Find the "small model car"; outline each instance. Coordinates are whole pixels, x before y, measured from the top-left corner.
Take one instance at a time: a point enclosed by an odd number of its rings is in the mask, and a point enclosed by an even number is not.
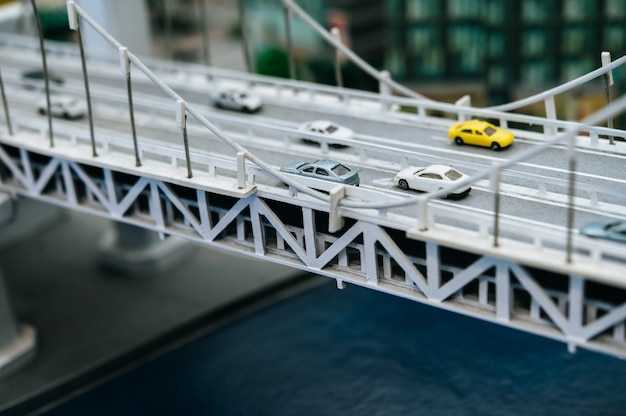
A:
[[[467,121],[454,123],[449,129],[448,136],[450,139],[454,140],[457,145],[469,144],[478,146],[489,147],[495,151],[508,147],[514,141],[514,136],[512,132],[498,127],[486,121],[474,119]]]
[[[75,97],[63,95],[50,95],[50,103],[51,115],[55,117],[59,117],[67,119],[76,119],[84,117],[87,110],[85,102]],[[38,112],[43,115],[47,114],[47,102],[46,97],[42,97],[38,103]]]
[[[359,176],[357,171],[337,161],[331,160],[322,159],[311,162],[300,162],[284,166],[280,168],[282,172],[314,178],[350,185],[359,186]]]
[[[251,113],[257,112],[261,109],[263,104],[262,100],[258,95],[237,89],[230,89],[228,90],[223,90],[216,93],[211,96],[211,100],[216,107]]]
[[[593,222],[586,225],[580,230],[580,234],[590,237],[599,238],[622,243],[626,243],[626,220],[617,220],[619,221],[603,222]]]
[[[446,187],[460,180],[468,178],[468,176],[456,170],[449,166],[443,165],[436,164],[425,167],[411,167],[404,169],[394,176],[393,182],[403,190],[411,189],[426,192],[434,192]],[[449,196],[460,197],[465,196],[472,190],[469,185],[458,190]],[[450,195],[444,195],[443,199]]]
[[[39,69],[33,69],[22,73],[22,79],[32,84],[25,87],[28,88],[34,88],[34,84],[33,86],[32,83],[36,83],[43,88],[44,82],[44,74],[43,70]],[[50,84],[53,84],[59,86],[63,85],[64,79],[50,71],[47,71]]]
[[[354,132],[348,128],[326,120],[314,120],[302,124],[298,126],[298,130],[309,133],[314,133],[322,135],[332,139],[352,139],[354,136]],[[302,140],[306,143],[319,143],[312,138],[305,138]],[[344,147],[346,146],[339,143],[333,143],[329,142],[329,145],[335,147]]]

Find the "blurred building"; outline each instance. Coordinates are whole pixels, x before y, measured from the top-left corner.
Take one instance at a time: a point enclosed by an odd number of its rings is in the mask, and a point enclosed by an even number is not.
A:
[[[393,78],[435,99],[452,101],[465,94],[471,94],[474,105],[492,105],[511,101],[575,78],[601,65],[601,52],[609,51],[614,59],[626,54],[626,0],[297,0],[298,4],[325,28],[338,27],[342,32],[342,40],[373,67],[390,70]],[[334,52],[325,42],[298,18],[294,17],[291,21],[294,50],[298,66],[298,78],[331,84],[335,82],[333,67]],[[282,61],[286,62],[284,17],[281,2],[276,0],[244,0],[253,52],[256,60],[271,47],[283,54]],[[573,99],[587,102],[579,108],[567,109],[572,118],[578,118],[605,102],[602,81],[598,82],[572,94]],[[376,88],[376,82],[368,83],[363,73],[347,64],[344,68],[344,80],[347,86]],[[626,89],[626,80],[622,69],[614,71],[615,84],[612,94],[617,95]]]
[[[494,104],[508,102],[520,95],[527,95],[534,90],[540,90],[577,77],[601,65],[601,51],[609,51],[614,59],[626,54],[626,2],[620,0],[387,0],[390,33],[387,64],[394,77],[417,86],[444,83],[463,89],[463,85],[482,85],[487,103]],[[619,70],[614,73],[618,90],[624,91],[625,81]],[[601,87],[597,93],[603,94]]]
[[[298,0],[296,3],[325,29],[336,27],[340,30],[341,40],[360,56],[372,65],[379,68],[384,66],[388,33],[385,0]],[[288,76],[287,62],[285,17],[282,2],[275,0],[243,0],[246,12],[246,30],[256,71],[269,75]],[[301,19],[294,14],[290,20],[290,25],[297,76],[301,79],[330,84],[335,84],[334,62],[335,56],[334,49]],[[352,65],[346,64],[343,69],[345,85],[350,87],[371,89],[377,86],[376,82]]]

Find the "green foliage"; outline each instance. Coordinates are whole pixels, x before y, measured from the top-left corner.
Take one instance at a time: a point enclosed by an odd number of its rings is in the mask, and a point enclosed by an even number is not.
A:
[[[258,56],[256,66],[258,74],[265,75],[286,78],[290,77],[288,53],[284,49],[276,47],[270,47],[261,52]]]
[[[313,57],[303,62],[296,61],[296,74],[299,79],[333,86],[337,85],[334,60],[317,57]],[[269,47],[259,54],[257,60],[257,74],[286,78],[290,78],[289,67],[289,58],[288,53],[285,49],[278,47]],[[342,76],[344,87],[372,91],[378,91],[378,81],[373,78],[354,64],[348,62],[341,65]]]
[[[44,38],[55,40],[68,40],[70,37],[72,32],[69,27],[66,7],[60,7],[58,8],[38,9],[39,18],[41,23]]]

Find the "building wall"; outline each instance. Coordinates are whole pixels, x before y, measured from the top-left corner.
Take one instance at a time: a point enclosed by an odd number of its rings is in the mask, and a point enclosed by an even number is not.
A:
[[[484,82],[489,103],[498,103],[509,101],[517,89],[544,88],[579,76],[599,66],[601,51],[610,51],[614,59],[626,53],[626,8],[623,0],[388,0],[388,7],[390,47],[387,52],[387,65],[396,77],[407,82],[423,83],[437,81]],[[618,88],[624,87],[623,76],[617,71]]]

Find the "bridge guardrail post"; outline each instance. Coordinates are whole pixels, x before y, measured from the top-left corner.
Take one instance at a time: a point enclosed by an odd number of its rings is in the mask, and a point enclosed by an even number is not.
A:
[[[455,103],[456,107],[457,106],[471,107],[471,97],[468,95],[464,95],[464,96],[458,99]],[[465,121],[469,118],[467,114],[460,111],[458,113],[458,118],[457,116],[458,121]]]
[[[428,231],[428,211],[427,213],[428,205],[427,207],[428,202],[428,198],[420,198],[417,203],[417,212],[418,226],[420,231]]]
[[[176,122],[177,126],[181,129],[183,136],[183,141],[186,160],[188,178],[192,178],[193,175],[191,166],[190,155],[186,122],[187,118],[186,113],[186,102],[182,100],[177,100],[176,111]]]
[[[245,163],[246,156],[245,152],[238,152],[237,155],[237,174],[238,188],[240,189],[244,188],[246,184],[246,180]]]
[[[346,193],[346,189],[344,185],[339,185],[331,190],[329,194],[330,198],[329,217],[329,232],[333,233],[338,231],[342,228],[344,224],[344,220],[338,211],[339,209],[339,202],[345,197]]]
[[[391,96],[391,89],[389,84],[390,76],[389,72],[386,69],[380,72],[379,88],[379,92],[382,98],[381,105],[381,109],[385,110],[389,110],[389,104],[385,98]]]
[[[554,97],[553,95],[546,98],[544,102],[545,103],[546,119],[553,121],[557,119],[556,114],[556,110]],[[546,125],[544,128],[544,134],[549,135],[553,135],[557,134],[557,130],[556,126],[550,126]]]

